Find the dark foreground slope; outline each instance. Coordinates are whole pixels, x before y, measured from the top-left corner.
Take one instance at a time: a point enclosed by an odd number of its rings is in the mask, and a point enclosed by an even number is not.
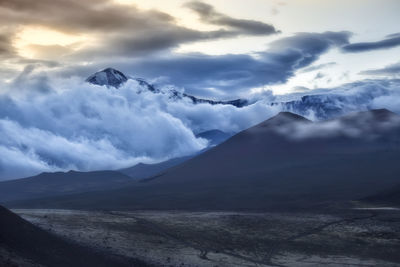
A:
[[[6,209],[0,206],[0,266],[37,266],[38,263],[42,266],[55,266],[59,267],[82,266],[88,267],[93,266],[146,266],[142,263],[134,260],[130,261],[112,256],[107,256],[94,251],[88,248],[71,243],[41,229],[33,225]]]
[[[122,189],[35,200],[36,201],[7,203],[13,207],[68,208],[91,209],[175,209],[200,210],[314,210],[337,206],[378,192],[399,183],[400,175],[400,147],[399,143],[400,129],[400,117],[386,110],[375,110],[355,114],[331,121],[314,123],[291,113],[283,113],[236,135],[220,145],[152,179],[148,179]]]
[[[36,176],[26,178],[0,182],[0,203],[8,201],[27,199],[31,199],[41,197],[46,197],[85,192],[102,190],[120,187],[131,181],[131,178],[119,172],[111,171],[78,172],[74,171],[73,170],[68,172],[43,173]]]
[[[158,175],[162,174],[167,170],[183,163],[196,156],[196,154],[194,155],[186,156],[182,157],[174,158],[162,162],[151,164],[140,163],[136,165],[131,167],[118,170],[118,171],[131,177],[137,179],[144,179],[152,177]],[[218,145],[226,140],[233,135],[226,133],[219,130],[211,130],[209,131],[203,132],[196,135],[197,138],[203,138],[209,141],[208,148],[207,148],[197,153],[197,155],[202,153],[212,147]]]

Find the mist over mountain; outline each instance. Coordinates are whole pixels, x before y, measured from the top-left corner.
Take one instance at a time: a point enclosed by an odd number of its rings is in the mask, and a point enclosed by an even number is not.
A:
[[[378,108],[386,108],[395,112],[400,113],[399,103],[400,99],[400,80],[365,80],[357,82],[346,84],[340,87],[323,90],[314,90],[315,93],[311,91],[310,94],[302,96],[297,99],[283,103],[283,109],[289,111],[306,116],[311,119],[320,120],[329,119],[344,115],[351,112],[362,111]]]
[[[217,130],[229,133],[235,133],[250,127],[282,111],[290,111],[314,120],[320,120],[337,117],[350,112],[386,107],[395,112],[399,112],[399,80],[368,80],[347,84],[336,88],[312,90],[302,94],[280,95],[267,94],[255,95],[246,100],[248,104],[239,108],[234,104],[217,100],[203,101],[199,98],[195,101],[185,93],[182,88],[152,84],[142,79],[133,78],[119,71],[108,69],[105,74],[92,76],[89,80],[96,81],[96,85],[89,83],[77,78],[67,79],[47,76],[43,73],[37,74],[28,71],[20,76],[17,81],[5,87],[9,89],[6,94],[0,94],[0,132],[3,137],[0,141],[0,179],[7,179],[31,176],[42,172],[65,171],[71,170],[86,171],[127,168],[140,162],[152,164],[177,157],[192,155],[208,146],[207,140],[196,135],[205,131]],[[118,88],[109,85],[117,81]]]
[[[25,201],[17,201],[6,204],[12,207],[94,209],[114,209],[219,210],[303,210],[328,209],[348,206],[350,201],[369,196],[398,184],[400,145],[398,137],[400,133],[400,116],[383,109],[355,113],[330,121],[312,122],[296,114],[283,112],[255,126],[241,132],[219,145],[181,164],[142,181],[117,189]]]
[[[280,106],[282,111],[288,111],[300,114],[314,120],[324,120],[338,117],[346,114],[352,112],[371,109],[388,105],[394,110],[399,110],[395,106],[396,102],[399,97],[399,92],[398,87],[400,82],[397,80],[382,81],[378,80],[367,80],[350,84],[346,84],[341,87],[337,88],[321,90],[321,89],[314,90],[293,96],[294,100],[289,101],[285,101],[285,98],[291,98],[290,94],[283,97],[276,96],[269,99],[269,105],[276,105]],[[168,88],[168,90],[163,92],[143,79],[137,78],[129,78],[121,72],[111,68],[107,68],[92,75],[85,81],[97,85],[117,88],[123,84],[129,79],[138,81],[140,85],[155,93],[165,93],[175,100],[182,100],[182,98],[188,98],[192,100],[194,104],[205,103],[215,105],[219,104],[228,105],[232,105],[240,108],[265,99],[254,97],[250,100],[244,99],[240,99],[229,101],[202,99],[179,91],[173,88]],[[396,97],[391,101],[387,101],[388,96],[393,98],[394,93]],[[279,100],[275,102],[272,100]]]

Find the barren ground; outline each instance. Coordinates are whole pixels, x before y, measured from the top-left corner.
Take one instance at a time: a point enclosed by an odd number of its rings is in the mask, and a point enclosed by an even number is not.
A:
[[[141,259],[157,266],[324,266],[400,266],[400,210],[355,210],[335,215],[293,213],[249,213],[227,212],[158,212],[154,211],[116,212],[95,212],[60,210],[21,210],[12,210],[36,225],[59,235],[99,249],[105,253],[110,252],[129,257]]]

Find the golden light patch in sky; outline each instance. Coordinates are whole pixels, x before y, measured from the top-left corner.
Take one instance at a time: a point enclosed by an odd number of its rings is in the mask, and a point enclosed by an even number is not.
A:
[[[78,35],[72,35],[59,32],[48,28],[42,27],[29,26],[22,29],[17,35],[15,42],[15,46],[18,50],[21,55],[30,58],[35,56],[35,52],[31,49],[32,45],[53,46],[68,46],[79,42],[83,42],[88,40],[88,36]]]
[[[82,36],[65,34],[51,29],[40,27],[26,27],[19,33],[18,37],[20,41],[26,44],[52,45],[68,45],[79,41],[83,41],[85,38]]]

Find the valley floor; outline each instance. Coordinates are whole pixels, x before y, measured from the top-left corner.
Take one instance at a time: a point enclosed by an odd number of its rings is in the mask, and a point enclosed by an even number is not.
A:
[[[400,210],[354,210],[338,214],[270,213],[206,212],[158,212],[154,211],[116,212],[95,212],[60,210],[20,210],[14,211],[25,219],[44,229],[108,253],[112,253],[143,260],[156,266],[326,266],[400,266]]]

